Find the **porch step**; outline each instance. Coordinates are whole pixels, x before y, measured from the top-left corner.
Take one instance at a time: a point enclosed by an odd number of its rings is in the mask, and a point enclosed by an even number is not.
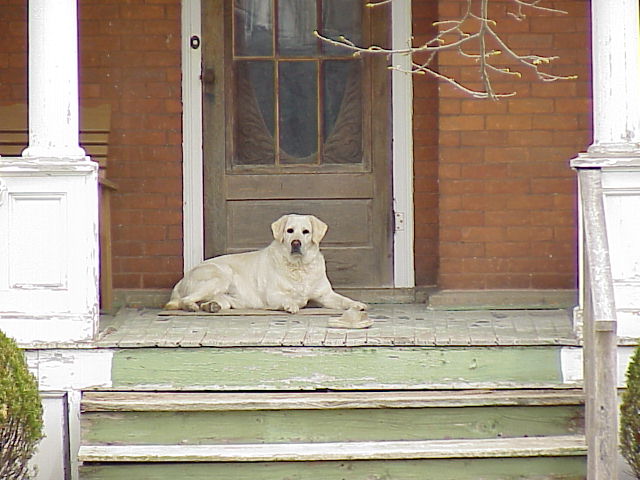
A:
[[[350,391],[357,390],[430,390],[484,388],[555,388],[571,386],[563,377],[562,364],[563,346],[543,346],[445,347],[369,347],[267,347],[132,348],[116,349],[113,354],[111,390],[134,391],[301,391],[326,390]]]
[[[80,469],[80,479],[85,480],[119,480],[127,478],[154,480],[194,479],[257,480],[363,480],[378,479],[401,480],[509,480],[513,479],[582,480],[586,478],[584,437],[577,435],[560,437],[469,440],[382,442],[360,442],[282,445],[266,444],[180,446],[81,446],[79,457],[84,464]]]
[[[580,434],[583,428],[582,392],[577,391],[527,390],[523,391],[393,392],[260,393],[152,393],[130,392],[85,392],[82,401],[82,436],[85,444],[104,445],[187,444],[321,442],[428,440],[459,438],[483,438]]]
[[[241,410],[325,409],[404,408],[441,407],[518,406],[579,405],[584,404],[584,395],[581,389],[563,389],[533,390],[472,390],[448,391],[327,392],[255,393],[248,392],[239,394],[230,393],[140,392],[115,392],[85,391],[82,397],[82,412],[155,411],[198,411]]]
[[[212,393],[194,392],[84,392],[82,402],[82,444],[78,458],[84,463],[80,478],[87,480],[126,478],[165,479],[175,478],[274,479],[362,479],[378,478],[401,479],[472,479],[545,478],[584,479],[583,395],[581,391],[571,389],[523,390],[500,390],[420,391]]]
[[[83,462],[301,462],[324,461],[392,460],[487,458],[554,457],[586,455],[585,437],[581,435],[570,435],[538,438],[508,438],[472,440],[387,441],[277,444],[195,445],[128,445],[124,446],[104,445],[88,445],[80,447],[79,460]]]

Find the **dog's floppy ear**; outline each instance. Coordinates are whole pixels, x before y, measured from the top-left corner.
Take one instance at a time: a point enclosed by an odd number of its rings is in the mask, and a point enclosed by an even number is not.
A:
[[[284,231],[287,220],[289,216],[288,215],[284,215],[270,225],[271,227],[274,239],[278,241],[278,242],[282,242],[284,235]]]
[[[328,227],[323,221],[314,216],[310,216],[312,227],[312,239],[314,243],[319,244],[324,237],[327,231]]]

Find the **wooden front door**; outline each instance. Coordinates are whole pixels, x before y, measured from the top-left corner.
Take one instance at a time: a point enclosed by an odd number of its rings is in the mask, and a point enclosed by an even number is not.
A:
[[[388,75],[384,58],[352,55],[347,49],[323,43],[313,35],[314,30],[335,38],[342,35],[358,43],[384,44],[387,33],[386,7],[366,8],[364,0],[203,0],[204,161],[205,165],[205,257],[263,247],[271,240],[270,224],[284,213],[315,214],[330,226],[322,245],[330,278],[335,285],[354,287],[379,287],[392,285],[391,179],[389,129]]]

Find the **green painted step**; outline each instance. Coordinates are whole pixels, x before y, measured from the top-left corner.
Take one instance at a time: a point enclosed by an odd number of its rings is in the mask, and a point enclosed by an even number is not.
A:
[[[245,391],[348,390],[436,389],[488,387],[486,388],[556,387],[565,385],[562,376],[559,346],[511,347],[326,347],[210,348],[141,348],[116,350],[113,357],[111,390],[180,390]]]
[[[584,480],[586,476],[586,462],[583,456],[559,457],[493,458],[457,459],[361,461],[320,461],[304,463],[296,462],[193,463],[109,464],[94,464],[80,468],[80,480],[121,480],[125,479],[168,480],[184,479],[197,480],[395,480]]]
[[[130,392],[85,392],[82,401],[82,436],[84,444],[109,445],[189,444],[194,445],[225,443],[263,443],[408,440],[566,435],[581,433],[583,421],[582,392],[573,390],[526,390],[522,391],[394,392],[256,393],[152,393]]]

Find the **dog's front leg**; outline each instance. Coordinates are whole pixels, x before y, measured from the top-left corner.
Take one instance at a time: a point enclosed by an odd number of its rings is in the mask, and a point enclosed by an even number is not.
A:
[[[356,301],[332,291],[331,291],[314,300],[325,308],[345,310],[351,309],[360,310],[367,310],[367,305],[361,302]]]
[[[289,313],[295,314],[299,311],[302,306],[296,299],[291,296],[287,295],[275,294],[270,294],[267,299],[269,307],[268,308],[272,310],[283,310]]]

